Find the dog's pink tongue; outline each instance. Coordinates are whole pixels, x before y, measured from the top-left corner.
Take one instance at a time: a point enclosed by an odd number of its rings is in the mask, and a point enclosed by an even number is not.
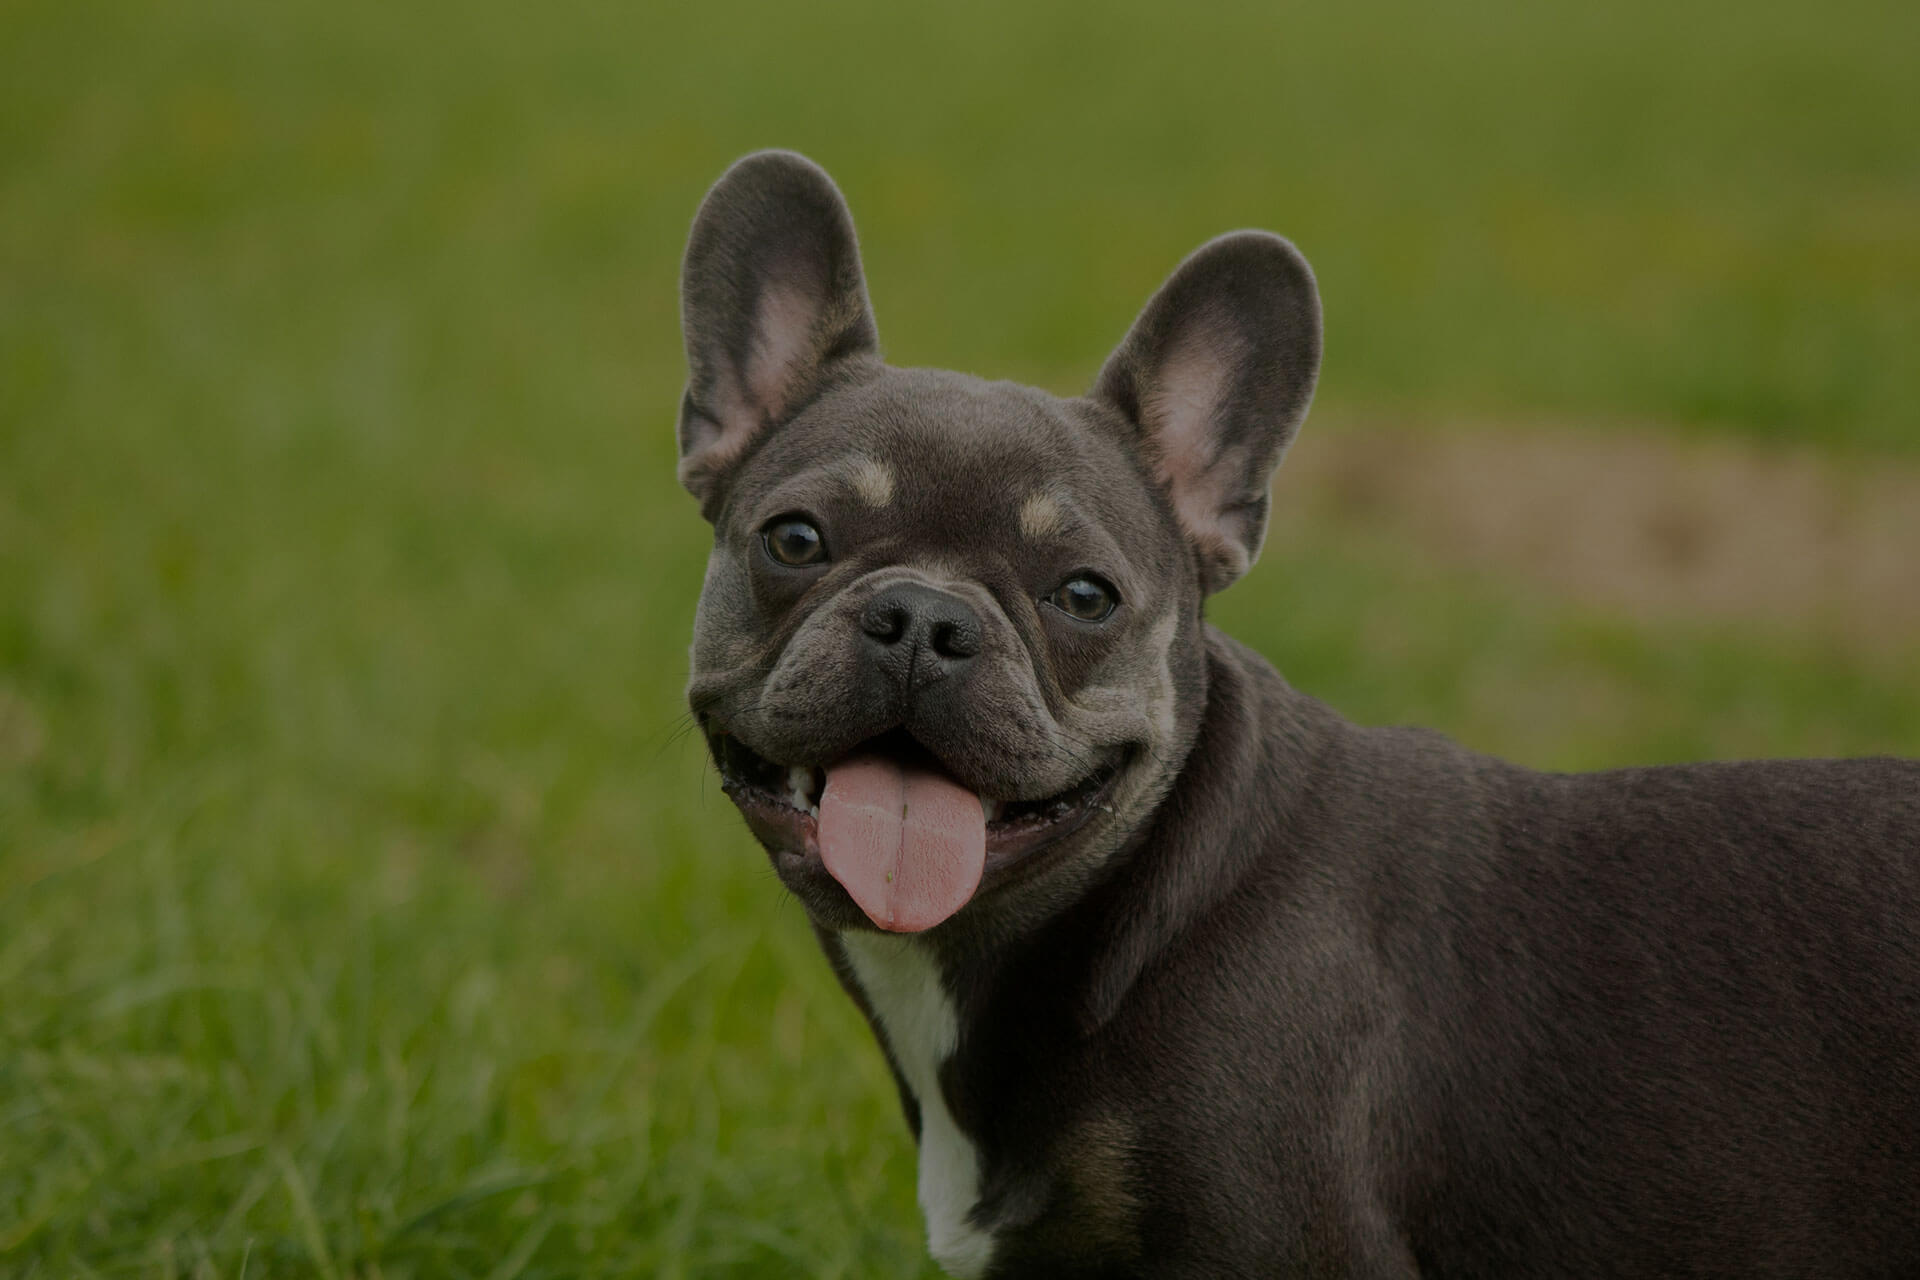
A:
[[[963,907],[977,888],[985,862],[985,815],[980,797],[939,773],[900,765],[878,755],[853,758],[829,769],[818,807],[818,838],[824,865],[877,926],[893,932],[918,932],[942,922]]]

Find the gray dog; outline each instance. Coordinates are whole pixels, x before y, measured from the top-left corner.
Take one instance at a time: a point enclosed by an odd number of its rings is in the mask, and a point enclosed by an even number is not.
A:
[[[932,1254],[954,1276],[1920,1276],[1920,764],[1889,759],[1687,766],[1565,776],[1526,771],[1419,730],[1357,728],[1203,621],[1202,601],[1247,570],[1265,534],[1270,477],[1309,406],[1320,355],[1320,312],[1312,273],[1288,241],[1245,231],[1203,245],[1154,296],[1083,399],[882,362],[849,212],[827,175],[799,155],[762,152],[729,169],[700,207],[684,263],[683,319],[690,374],[679,418],[680,476],[716,533],[696,623],[689,694],[723,781],[886,1051],[919,1152],[919,1194]]]

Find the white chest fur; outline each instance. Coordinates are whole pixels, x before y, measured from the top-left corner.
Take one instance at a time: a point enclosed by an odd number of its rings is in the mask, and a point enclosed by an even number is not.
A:
[[[875,1012],[908,1087],[918,1104],[921,1120],[917,1194],[926,1223],[929,1253],[949,1274],[967,1280],[982,1276],[991,1262],[994,1238],[966,1220],[979,1195],[979,1162],[973,1146],[955,1124],[939,1086],[938,1070],[957,1044],[957,1022],[953,1005],[942,985],[937,967],[923,943],[903,937],[851,932],[840,936],[854,976]]]

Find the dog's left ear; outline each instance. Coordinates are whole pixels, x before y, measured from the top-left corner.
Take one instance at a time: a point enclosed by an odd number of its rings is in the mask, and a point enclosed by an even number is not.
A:
[[[819,389],[830,368],[844,359],[877,353],[877,335],[860,261],[853,223],[842,196],[824,170],[793,151],[762,151],[739,160],[721,177],[703,201],[691,231],[682,273],[682,319],[689,374],[678,423],[679,479],[713,519],[726,477],[754,439],[782,421]]]
[[[1243,574],[1259,552],[1268,520],[1270,479],[1311,402],[1321,355],[1321,311],[1311,268],[1289,242],[1270,233],[1243,230],[1213,240],[1192,254],[1154,295],[1100,373],[1090,396],[1115,406],[1137,429],[1196,557],[1203,593],[1217,592]]]

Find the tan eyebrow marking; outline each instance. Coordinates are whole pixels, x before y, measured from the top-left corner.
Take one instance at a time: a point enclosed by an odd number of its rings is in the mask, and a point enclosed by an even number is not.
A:
[[[1064,515],[1058,503],[1053,496],[1045,491],[1036,491],[1027,497],[1019,512],[1019,526],[1022,533],[1030,539],[1037,539],[1060,531],[1064,524]]]
[[[863,458],[850,474],[851,483],[858,494],[869,506],[880,508],[889,505],[894,495],[895,482],[893,470],[884,463],[871,458]]]

